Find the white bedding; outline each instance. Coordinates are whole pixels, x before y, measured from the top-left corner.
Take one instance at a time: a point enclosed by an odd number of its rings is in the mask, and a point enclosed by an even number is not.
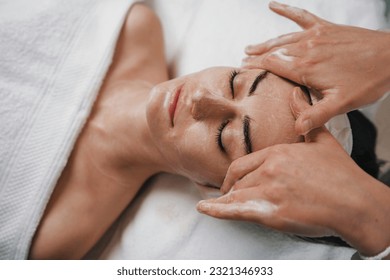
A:
[[[188,180],[177,176],[161,175],[151,181],[110,232],[109,238],[104,238],[102,242],[88,257],[99,257],[105,259],[350,259],[355,250],[305,242],[290,236],[249,223],[218,220],[196,213],[195,204],[209,194],[203,194]],[[172,76],[180,76],[212,66],[218,65],[239,66],[244,53],[243,48],[248,44],[260,42],[283,33],[300,30],[296,25],[270,12],[267,7],[268,1],[258,0],[150,0],[145,2],[153,7],[162,20],[166,41],[166,51]],[[298,1],[283,1],[284,2],[303,7],[331,21],[375,29],[383,27],[385,23],[384,12],[384,2],[380,0],[348,0],[330,1],[326,0]]]
[[[100,86],[111,62],[118,35],[128,10],[133,0],[11,0],[0,2],[0,167],[0,259],[22,259],[27,257],[30,243],[52,191],[73,147],[75,141],[89,113]]]

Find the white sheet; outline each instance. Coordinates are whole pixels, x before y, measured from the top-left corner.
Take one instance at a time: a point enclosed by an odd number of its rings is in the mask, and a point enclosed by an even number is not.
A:
[[[284,234],[252,224],[240,222],[217,220],[197,213],[194,206],[203,196],[187,179],[170,175],[161,175],[152,181],[125,213],[111,233],[113,237],[106,243],[97,247],[102,251],[100,258],[115,259],[349,259],[355,250],[325,245],[308,243]],[[179,76],[217,65],[239,66],[243,55],[243,49],[247,44],[260,42],[283,33],[300,30],[296,25],[270,12],[267,7],[269,1],[259,0],[150,0],[146,2],[154,8],[162,20],[166,41],[166,51],[172,75]],[[384,2],[380,0],[298,1],[283,1],[305,8],[334,22],[355,25],[375,29],[384,26]],[[88,257],[95,257],[96,251]]]
[[[146,187],[138,198],[125,213],[110,234],[109,238],[103,239],[102,243],[87,258],[94,258],[99,254],[99,259],[139,259],[143,260],[152,259],[349,259],[354,252],[350,249],[306,242],[291,236],[268,229],[257,225],[244,222],[218,220],[199,214],[195,209],[195,204],[204,197],[186,178],[170,175],[159,176]]]
[[[73,147],[75,141],[88,115],[111,61],[116,41],[124,19],[132,0],[111,1],[107,0],[46,0],[42,1],[24,0],[0,1],[0,156],[0,259],[26,259],[31,240],[51,193]]]

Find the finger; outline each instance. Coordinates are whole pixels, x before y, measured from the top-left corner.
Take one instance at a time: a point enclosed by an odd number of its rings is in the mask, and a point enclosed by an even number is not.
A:
[[[276,211],[278,207],[265,199],[258,198],[254,199],[246,199],[253,196],[252,190],[245,192],[241,190],[240,194],[244,194],[245,199],[238,199],[237,194],[235,199],[229,197],[236,193],[230,193],[218,199],[210,201],[207,200],[199,202],[196,209],[200,212],[217,218],[253,221],[260,223],[271,216]]]
[[[329,131],[325,126],[321,126],[321,127],[313,129],[309,133],[305,135],[305,142],[310,143],[320,143],[325,144],[329,147],[333,147],[331,149],[332,152],[336,152],[337,148],[335,147],[340,147],[340,151],[344,151],[344,150],[337,140]]]
[[[286,34],[279,36],[279,37],[268,40],[267,41],[260,44],[252,45],[247,46],[245,49],[246,54],[251,55],[259,55],[264,53],[276,47],[280,47],[284,45],[289,44],[295,43],[299,41],[305,36],[305,32],[296,32],[292,33]]]
[[[296,120],[300,115],[302,115],[300,114],[312,106],[309,105],[310,100],[309,99],[302,90],[302,89],[298,87],[294,87],[292,95],[292,98],[290,102],[290,107],[293,114]]]
[[[319,225],[313,225],[311,224],[307,225],[293,219],[286,219],[278,213],[278,206],[266,200],[252,200],[244,202],[240,202],[226,203],[228,204],[203,201],[199,202],[197,206],[198,211],[202,213],[216,218],[238,220],[254,222],[277,230],[300,235],[316,237],[327,235],[334,235],[334,232],[327,228]]]
[[[306,29],[307,29],[321,22],[326,22],[326,21],[303,9],[302,9],[273,1],[271,1],[269,5],[270,9],[276,13],[293,21],[298,24],[301,28]]]
[[[261,166],[262,165],[259,165],[252,171],[243,176],[241,179],[235,182],[229,191],[229,192],[238,190],[243,189],[255,187],[259,188],[266,179],[262,173],[263,172]]]
[[[233,185],[247,174],[251,172],[260,166],[264,162],[266,150],[261,150],[242,157],[235,160],[229,167],[223,183],[220,190],[223,194],[229,192]]]
[[[292,102],[290,102],[291,109],[295,117],[295,118],[299,118],[302,113],[312,108],[314,108],[308,104],[308,101],[303,91],[299,87],[295,87],[293,91],[293,95]],[[334,137],[331,134],[324,126],[320,126],[320,127],[312,130],[305,135],[305,142],[322,142],[322,143],[331,141],[335,141]]]
[[[313,129],[317,128],[322,126],[333,117],[340,113],[338,107],[338,103],[336,99],[329,95],[324,97],[324,98],[314,105],[301,112],[299,116],[296,121],[295,128],[297,133],[301,135],[305,135]]]
[[[260,55],[262,56],[248,56],[242,59],[242,63],[241,66],[242,68],[251,69],[257,69],[261,68],[262,60],[264,59],[265,55]]]
[[[289,50],[286,48],[278,48],[266,54],[258,56],[250,56],[243,59],[242,64],[242,68],[252,69],[255,68],[259,68],[267,70],[271,72],[276,75],[280,76],[295,82],[299,84],[304,84],[301,78],[301,70],[297,66],[297,57],[289,53]],[[302,69],[303,72],[306,69]]]

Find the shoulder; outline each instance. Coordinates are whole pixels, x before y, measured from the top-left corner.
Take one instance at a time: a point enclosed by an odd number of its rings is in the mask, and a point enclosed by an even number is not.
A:
[[[136,3],[138,4],[133,5],[129,11],[125,22],[124,27],[126,33],[135,33],[139,36],[145,37],[145,36],[149,37],[154,33],[161,31],[161,25],[160,21],[158,17],[152,9],[145,5],[140,3]]]
[[[131,7],[128,13],[124,23],[116,46],[115,53],[111,67],[111,71],[106,78],[106,83],[111,83],[120,80],[144,80],[153,83],[161,82],[167,79],[167,67],[165,59],[164,43],[163,36],[162,27],[159,19],[152,9],[142,4],[136,4]]]

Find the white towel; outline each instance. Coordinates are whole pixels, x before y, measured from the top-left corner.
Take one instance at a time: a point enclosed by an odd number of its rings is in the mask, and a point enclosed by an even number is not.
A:
[[[89,113],[102,81],[111,62],[116,41],[124,19],[133,0],[83,0],[11,0],[0,2],[0,167],[0,259],[22,259],[27,257],[30,243],[54,186],[66,162],[75,141]]]

